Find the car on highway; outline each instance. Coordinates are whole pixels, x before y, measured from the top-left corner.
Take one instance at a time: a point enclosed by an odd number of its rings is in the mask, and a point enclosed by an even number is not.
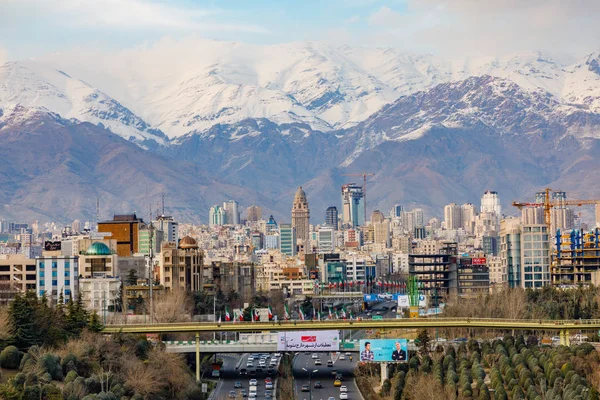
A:
[[[340,360],[345,360],[345,355],[344,354],[340,354],[339,359]]]
[[[228,397],[231,398],[235,398],[236,396],[236,391],[234,390],[230,390],[232,391],[229,391]]]
[[[318,354],[316,353],[312,353],[312,354],[311,358],[314,359],[318,359]]]
[[[340,388],[340,392],[347,392],[347,387],[344,385],[343,384]]]
[[[247,360],[248,364],[249,363],[254,361],[254,357],[253,356],[249,356]]]
[[[309,385],[302,385],[301,387],[301,391],[304,392],[309,392],[310,390],[310,389]]]
[[[240,390],[240,395],[244,398],[248,397],[248,394],[246,390],[245,389],[241,389],[243,390]]]
[[[320,359],[315,359],[314,364],[315,365],[322,365],[322,363]]]
[[[337,400],[333,397],[329,397],[328,400]]]
[[[248,373],[246,368],[242,368],[241,370],[240,368],[240,375],[247,375],[247,373]]]
[[[343,377],[341,373],[336,373],[335,375],[335,379],[342,381],[343,381]]]
[[[334,382],[334,387],[338,387],[342,386],[342,384],[341,380],[337,379]]]
[[[340,400],[348,400],[348,393],[344,392],[340,393]]]
[[[257,379],[250,379],[249,382],[249,386],[257,386]]]
[[[328,360],[327,363],[327,367],[333,367],[333,362],[332,360]]]
[[[267,375],[273,375],[275,374],[275,370],[272,368],[268,368],[266,372]]]
[[[322,382],[320,381],[316,381],[314,385],[314,388],[317,389],[323,388]]]
[[[265,384],[270,382],[271,384],[272,382],[272,378],[268,377],[264,379]]]
[[[241,382],[240,381],[236,381],[234,384],[234,388],[241,388],[243,387]]]
[[[352,356],[352,353],[351,352],[347,352],[346,351],[345,356]]]
[[[250,394],[248,396],[249,399],[256,399],[257,397],[257,393],[255,392],[250,392]]]
[[[271,389],[272,391],[273,387],[273,383],[271,382],[267,382],[269,383],[265,383],[265,389]]]

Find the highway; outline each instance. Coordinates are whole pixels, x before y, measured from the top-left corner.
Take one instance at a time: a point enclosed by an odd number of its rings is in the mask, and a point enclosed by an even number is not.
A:
[[[317,366],[312,358],[312,354],[298,353],[294,358],[293,368],[294,376],[294,388],[296,395],[295,399],[304,400],[310,400],[311,392],[301,392],[302,385],[309,385],[309,374],[303,368],[311,372],[315,370],[318,372],[312,373],[312,400],[326,400],[330,397],[334,397],[337,400],[340,394],[340,388],[334,386],[334,377],[332,373],[335,370],[343,376],[342,384],[348,388],[348,398],[352,400],[363,399],[353,379],[353,372],[357,362],[357,357],[353,356],[353,361],[350,361],[347,355],[345,360],[337,359],[334,363],[333,367],[327,367],[327,360],[331,359],[330,353],[317,353],[323,365]],[[322,381],[323,388],[319,389],[313,388],[316,381]]]
[[[240,392],[240,388],[235,388],[235,382],[240,382],[243,389],[249,392],[249,380],[253,378],[257,379],[258,399],[265,399],[265,389],[266,391],[264,379],[267,377],[265,367],[263,372],[255,372],[258,365],[258,359],[253,362],[254,368],[247,368],[247,361],[250,354],[245,353],[241,354],[235,354],[219,355],[216,357],[224,359],[224,363],[221,372],[221,384],[218,391],[215,394],[214,399],[219,400],[232,399],[228,396],[231,391]],[[254,371],[254,375],[245,374],[241,374],[242,369],[246,369],[246,371]],[[275,372],[272,376],[274,384],[278,378]],[[271,390],[274,398],[275,391]],[[278,366],[273,368],[277,370]]]

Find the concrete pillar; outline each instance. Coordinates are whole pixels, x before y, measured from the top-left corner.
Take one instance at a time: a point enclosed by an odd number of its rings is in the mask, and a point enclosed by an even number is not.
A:
[[[388,363],[382,363],[380,364],[381,368],[380,370],[381,380],[381,386],[383,386],[385,380],[388,379]]]
[[[200,337],[199,332],[196,332],[195,338],[196,350],[196,382],[200,382],[200,366],[201,368],[200,361],[200,343],[199,339]]]

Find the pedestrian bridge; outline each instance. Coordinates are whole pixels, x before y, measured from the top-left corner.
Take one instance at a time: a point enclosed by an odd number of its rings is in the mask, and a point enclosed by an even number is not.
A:
[[[204,353],[272,353],[277,352],[277,342],[271,342],[251,343],[240,341],[228,340],[218,341],[204,341],[200,340],[199,345]],[[196,351],[196,340],[188,341],[163,341],[166,347],[166,352],[177,353],[192,353]],[[359,342],[356,340],[342,342],[340,345],[340,351],[347,352],[359,352]]]

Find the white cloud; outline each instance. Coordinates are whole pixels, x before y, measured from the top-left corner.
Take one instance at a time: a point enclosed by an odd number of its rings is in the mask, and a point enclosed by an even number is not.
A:
[[[236,24],[222,24],[215,21],[214,16],[220,13],[219,10],[206,8],[175,6],[168,2],[154,2],[146,0],[8,0],[14,8],[50,15],[56,15],[62,24],[80,27],[132,30],[139,29],[162,29],[192,31],[209,31],[213,30],[251,32],[265,32],[264,28],[256,25]]]
[[[600,46],[599,34],[597,19],[600,14],[600,1],[596,0],[494,0],[487,1],[473,0],[408,0],[406,7],[400,12],[386,6],[379,7],[368,18],[372,33],[364,41],[402,47],[408,50],[420,52],[427,51],[465,55],[498,54],[518,51],[537,50],[582,53],[597,50]]]
[[[360,17],[356,15],[349,18],[344,21],[345,24],[352,24],[356,23],[360,21]]]

